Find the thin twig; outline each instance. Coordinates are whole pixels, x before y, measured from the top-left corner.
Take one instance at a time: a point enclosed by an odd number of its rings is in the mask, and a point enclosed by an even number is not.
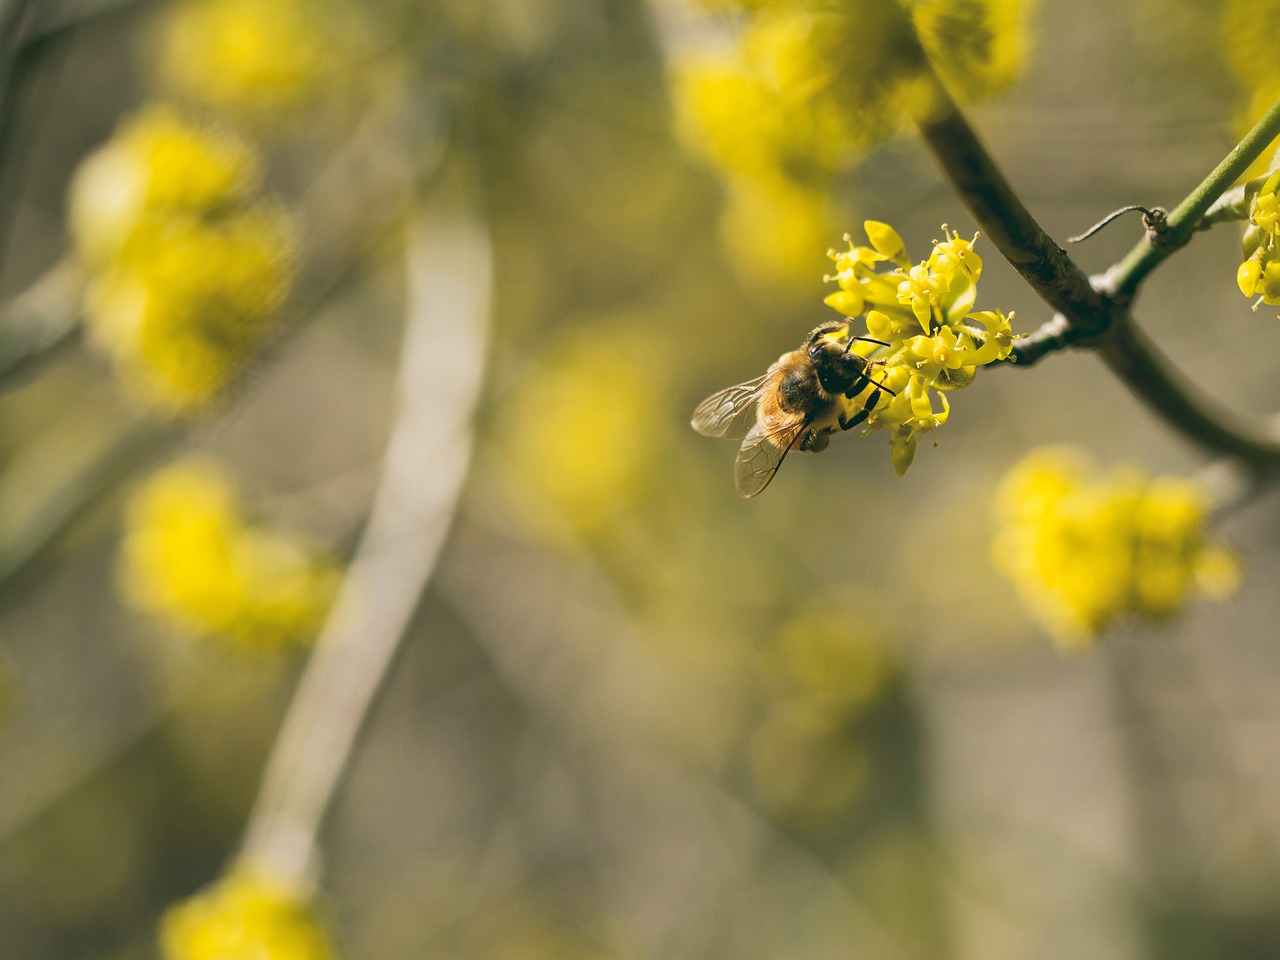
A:
[[[25,519],[20,528],[0,544],[0,598],[4,597],[24,573],[51,548],[70,527],[179,435],[177,425],[145,418],[133,418],[118,426],[116,436],[82,467],[52,487]]]
[[[410,227],[408,317],[399,378],[400,408],[388,446],[383,477],[367,525],[332,612],[304,674],[268,763],[240,855],[241,860],[301,886],[314,876],[318,832],[350,760],[357,739],[441,550],[469,463],[472,440],[471,420],[481,387],[488,321],[491,257],[488,233],[477,221],[451,212],[416,218]]]
[[[1166,240],[1158,246],[1144,237],[1109,274],[1111,295],[1123,302],[1131,300],[1143,280],[1170,255],[1189,241],[1202,217],[1280,134],[1280,99],[1267,112],[1202,182],[1168,215]]]
[[[1142,222],[1149,240],[1154,244],[1161,244],[1167,242],[1168,227],[1167,222],[1168,213],[1162,206],[1149,208],[1139,204],[1130,204],[1111,212],[1079,235],[1068,237],[1066,242],[1079,243],[1089,238],[1122,215],[1130,212],[1141,211],[1143,215]]]

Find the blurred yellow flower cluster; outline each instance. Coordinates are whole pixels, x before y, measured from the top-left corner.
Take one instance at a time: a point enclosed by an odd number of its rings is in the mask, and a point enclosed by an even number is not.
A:
[[[1248,203],[1248,225],[1243,236],[1242,251],[1245,257],[1237,272],[1237,282],[1245,297],[1257,297],[1260,302],[1270,305],[1280,305],[1280,251],[1277,247],[1277,239],[1280,235],[1280,170],[1276,170],[1264,179]]]
[[[898,128],[905,119],[896,98],[900,89],[921,71],[926,51],[945,76],[965,95],[989,95],[1012,80],[1021,66],[1025,44],[1025,0],[924,0],[904,6],[895,0],[853,0],[839,5],[812,0],[724,0],[716,6],[739,6],[752,14],[730,46],[679,53],[673,69],[673,90],[681,137],[689,147],[723,175],[727,186],[727,207],[721,225],[725,243],[746,278],[789,283],[807,275],[809,253],[832,231],[827,195],[836,176],[851,167],[865,150]]]
[[[159,61],[162,77],[180,95],[241,120],[260,122],[279,118],[302,107],[321,90],[336,69],[341,52],[328,27],[327,9],[333,5],[307,0],[183,0],[169,14],[162,30]]]
[[[726,184],[726,207],[721,222],[722,239],[746,279],[786,287],[810,276],[813,253],[834,230],[826,196],[836,174],[852,165],[863,149],[892,126],[885,97],[869,98],[855,114],[841,111],[841,102],[828,95],[832,65],[824,62],[819,38],[830,35],[829,14],[799,6],[774,6],[756,16],[728,49],[700,49],[683,53],[673,66],[673,89],[680,136],[690,149],[722,174]]]
[[[160,932],[163,960],[332,960],[334,953],[327,934],[306,897],[288,887],[242,869],[225,877],[207,889],[171,907],[163,917]]]
[[[186,633],[221,637],[250,648],[265,648],[291,641],[310,641],[334,591],[337,575],[333,565],[291,536],[246,524],[233,483],[219,464],[202,458],[188,458],[157,473],[132,497],[127,509],[120,568],[125,597],[134,607],[163,619]]]
[[[1026,59],[1028,43],[1028,0],[915,0],[911,7],[913,19],[925,49],[940,73],[962,98],[972,99],[990,96],[1008,87],[1018,76]]]
[[[1243,132],[1280,97],[1280,62],[1275,53],[1275,26],[1280,23],[1280,0],[1224,0],[1220,19],[1222,46],[1227,64],[1245,93],[1246,105],[1240,116],[1240,127]]]
[[[562,520],[580,534],[591,534],[632,509],[652,466],[661,399],[660,377],[644,342],[633,336],[600,328],[569,336],[548,350],[539,369],[522,384],[512,407],[525,413],[513,418],[504,445],[520,481],[556,508]]]
[[[169,105],[152,105],[121,124],[113,138],[82,162],[70,187],[69,222],[78,255],[90,277],[86,295],[86,319],[91,338],[110,357],[126,388],[144,402],[171,412],[188,412],[210,401],[262,341],[291,284],[293,244],[289,220],[273,202],[255,199],[260,181],[259,161],[250,147],[223,129],[197,122]]]
[[[829,253],[838,270],[832,279],[840,287],[823,302],[851,319],[864,316],[869,335],[888,344],[856,343],[851,348],[872,361],[873,379],[894,393],[889,397],[883,396],[866,421],[869,429],[892,430],[891,455],[896,471],[903,475],[912,463],[919,440],[948,420],[951,407],[944,392],[971,384],[978,367],[1008,358],[1015,338],[1010,321],[1000,310],[972,312],[983,263],[972,247],[978,236],[966,241],[943,226],[945,240],[935,243],[929,258],[912,266],[901,237],[887,224],[867,220],[864,226],[872,246],[855,246],[847,236],[848,250]],[[855,407],[866,402],[870,389],[849,403]],[[876,270],[884,262],[894,266],[889,272]]]
[[[818,825],[845,811],[862,791],[868,766],[857,728],[859,719],[892,679],[896,668],[881,645],[849,626],[851,619],[826,613],[800,612],[784,623],[766,652],[762,665],[769,696],[763,715],[748,744],[748,768],[755,793],[767,808],[792,820]]]
[[[1128,614],[1157,620],[1175,614],[1194,593],[1221,599],[1235,591],[1239,578],[1238,560],[1227,547],[1209,539],[1206,530],[1210,502],[1201,486],[1178,477],[1151,477],[1132,467],[1100,474],[1084,455],[1065,449],[1044,449],[1032,453],[1012,468],[1000,485],[996,498],[999,526],[993,545],[994,562],[1014,583],[1023,601],[1048,627],[1061,647],[1089,646],[1107,626]]]

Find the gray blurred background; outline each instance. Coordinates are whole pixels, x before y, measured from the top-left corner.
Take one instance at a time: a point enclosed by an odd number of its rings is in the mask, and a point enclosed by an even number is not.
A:
[[[1171,625],[1113,632],[1096,651],[1063,656],[1019,606],[987,558],[996,478],[1033,445],[1067,443],[1160,472],[1195,472],[1204,462],[1084,352],[1053,356],[1031,370],[990,369],[954,400],[951,422],[899,480],[882,436],[839,438],[822,457],[795,457],[758,501],[733,495],[733,446],[693,435],[687,414],[706,393],[754,375],[827,316],[821,249],[807,289],[778,294],[741,282],[716,239],[721,185],[675,143],[662,54],[649,10],[638,0],[485,3],[379,0],[360,9],[372,37],[363,69],[401,90],[399,115],[432,131],[443,99],[474,156],[495,247],[494,330],[473,468],[450,539],[324,834],[324,905],[345,958],[657,958],[672,960],[1259,958],[1280,956],[1280,650],[1275,643],[1276,509],[1268,496],[1231,515],[1222,532],[1243,554],[1248,578],[1235,601],[1196,607]],[[0,585],[0,958],[129,960],[151,956],[162,909],[212,880],[234,849],[303,656],[245,653],[175,635],[124,607],[115,585],[121,502],[138,479],[182,452],[208,451],[236,467],[255,513],[348,551],[370,500],[389,421],[404,299],[396,223],[413,176],[367,162],[344,188],[314,189],[368,116],[358,82],[322,122],[261,140],[270,157],[269,187],[303,210],[306,254],[342,268],[301,271],[289,333],[211,415],[148,440],[96,472],[71,525]],[[1023,81],[970,114],[1033,213],[1060,239],[1126,203],[1174,205],[1231,148],[1244,102],[1221,65],[1214,5],[1041,0]],[[78,161],[157,88],[151,55],[160,3],[130,3],[41,40],[17,128],[21,165],[3,171],[13,198],[0,289],[15,296],[66,253],[65,186]],[[1137,317],[1182,369],[1223,402],[1263,412],[1280,407],[1280,326],[1235,289],[1239,236],[1225,227],[1200,237],[1149,281]],[[0,399],[0,556],[20,555],[42,508],[133,415],[100,358],[75,345]],[[906,135],[874,150],[838,188],[851,232],[867,217],[893,223],[919,257],[944,222],[968,235],[974,227],[918,144]],[[1049,313],[986,243],[978,307],[1014,310],[1024,331]],[[1138,223],[1122,219],[1074,252],[1086,270],[1105,269],[1138,238]]]

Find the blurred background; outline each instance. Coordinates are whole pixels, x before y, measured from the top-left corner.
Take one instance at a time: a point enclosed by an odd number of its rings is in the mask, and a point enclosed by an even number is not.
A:
[[[695,436],[687,417],[707,393],[757,375],[830,313],[825,250],[869,218],[893,223],[919,258],[945,222],[968,237],[975,227],[916,140],[905,134],[867,149],[830,180],[831,235],[787,269],[762,269],[742,248],[781,229],[740,209],[724,244],[725,181],[678,140],[669,57],[703,36],[669,8],[631,0],[304,2],[272,42],[307,24],[296,57],[217,45],[213,6],[89,0],[28,5],[0,42],[22,36],[0,134],[1,286],[12,330],[32,322],[57,345],[5,372],[0,417],[0,956],[44,960],[150,958],[161,912],[216,877],[237,843],[306,652],[305,644],[225,642],[159,616],[122,586],[131,497],[160,468],[191,455],[215,457],[233,474],[245,520],[298,538],[336,567],[349,555],[371,502],[393,417],[405,311],[404,224],[418,197],[439,189],[441,168],[462,168],[493,247],[492,313],[472,464],[447,541],[323,835],[322,905],[344,958],[806,958],[1262,958],[1280,954],[1280,659],[1270,583],[1280,572],[1274,496],[1234,511],[1221,531],[1243,556],[1248,576],[1234,601],[1195,607],[1167,625],[1114,630],[1096,650],[1061,654],[992,567],[989,548],[998,477],[1036,444],[1079,444],[1102,463],[1134,462],[1156,472],[1193,473],[1205,463],[1084,352],[1055,355],[1031,370],[984,370],[905,478],[894,475],[884,435],[839,437],[821,457],[793,456],[760,499],[742,502],[732,488],[733,443]],[[68,191],[78,167],[144,105],[161,100],[208,112],[262,157],[253,189],[289,213],[293,286],[270,344],[198,415],[153,412],[127,387],[105,333],[57,327],[77,313],[83,282],[57,280],[69,254]],[[1175,205],[1230,148],[1250,107],[1214,4],[1042,0],[1033,8],[1020,79],[970,114],[1026,203],[1055,238],[1074,234],[1124,203]],[[1280,407],[1277,324],[1235,290],[1239,235],[1228,227],[1201,236],[1144,290],[1138,318],[1184,370],[1223,403],[1260,412]],[[981,307],[1017,311],[1016,330],[1032,330],[1049,312],[982,241]],[[1121,220],[1074,251],[1086,270],[1104,270],[1138,238],[1138,224]]]

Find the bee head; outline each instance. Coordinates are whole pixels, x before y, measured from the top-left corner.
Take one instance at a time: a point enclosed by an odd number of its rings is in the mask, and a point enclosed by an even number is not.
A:
[[[821,337],[808,346],[808,356],[815,369],[822,388],[829,393],[839,393],[848,389],[859,377],[866,363],[861,357],[849,350],[849,343]]]

